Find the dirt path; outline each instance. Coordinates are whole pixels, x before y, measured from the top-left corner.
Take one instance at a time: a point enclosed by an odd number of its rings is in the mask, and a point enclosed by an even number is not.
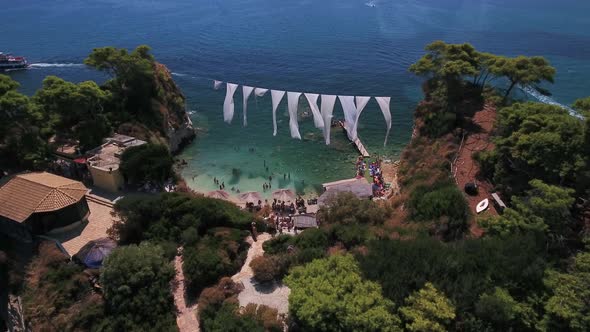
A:
[[[493,150],[494,146],[490,138],[496,118],[496,110],[494,106],[486,104],[483,109],[475,114],[472,120],[475,125],[477,130],[467,133],[464,139],[461,149],[452,169],[459,189],[463,191],[466,183],[471,182],[476,182],[479,188],[478,196],[466,196],[472,213],[476,215],[476,205],[485,198],[491,199],[491,193],[493,186],[486,180],[480,176],[478,164],[474,159],[474,153],[481,151]],[[475,236],[481,236],[484,232],[474,223],[470,228],[471,233]],[[493,215],[497,215],[497,212],[490,201],[490,207],[484,213]]]
[[[245,289],[239,294],[238,299],[241,306],[245,306],[249,303],[263,304],[278,310],[278,312],[286,314],[288,311],[288,300],[290,289],[282,284],[277,283],[266,285],[262,285],[256,282],[253,278],[253,272],[249,265],[253,259],[264,254],[263,243],[271,238],[270,234],[265,233],[258,235],[258,241],[254,243],[250,237],[248,241],[252,244],[248,251],[247,258],[240,272],[234,275],[231,279],[238,283],[241,282]]]
[[[198,319],[195,315],[197,305],[187,306],[185,294],[184,274],[182,268],[182,256],[179,255],[175,257],[174,265],[176,273],[175,278],[175,282],[176,286],[174,290],[174,301],[178,311],[177,314],[177,324],[180,332],[196,332],[200,331]]]

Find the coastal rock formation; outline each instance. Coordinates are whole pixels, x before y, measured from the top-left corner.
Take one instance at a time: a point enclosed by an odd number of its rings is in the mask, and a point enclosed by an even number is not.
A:
[[[173,154],[177,153],[195,137],[195,130],[186,109],[185,97],[180,90],[174,81],[169,70],[162,64],[156,62],[154,70],[154,94],[151,101],[152,109],[158,116],[160,123],[159,128],[150,128],[144,124],[133,122],[124,123],[119,126],[117,131],[122,134],[133,136],[140,139],[167,145]]]

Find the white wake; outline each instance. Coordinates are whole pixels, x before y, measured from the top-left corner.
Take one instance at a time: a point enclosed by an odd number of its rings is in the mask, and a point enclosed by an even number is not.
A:
[[[543,103],[560,107],[566,110],[573,116],[580,119],[585,118],[581,114],[569,106],[560,103],[548,96],[546,96],[540,93],[535,89],[529,86],[520,86],[520,89],[530,96],[531,96],[540,102]]]
[[[29,65],[30,67],[37,68],[42,68],[61,67],[83,67],[84,65],[85,64],[75,63],[34,63]]]

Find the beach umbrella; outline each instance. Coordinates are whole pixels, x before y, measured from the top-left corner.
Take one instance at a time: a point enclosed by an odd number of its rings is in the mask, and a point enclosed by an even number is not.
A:
[[[100,268],[104,259],[108,256],[117,245],[115,241],[109,238],[102,238],[90,241],[80,249],[78,253],[74,255],[74,259],[80,262],[89,268]]]
[[[288,189],[280,189],[272,192],[272,197],[275,199],[282,201],[292,201],[295,199],[295,195],[292,190]]]
[[[251,202],[256,203],[260,200],[262,200],[262,198],[258,192],[250,191],[251,192],[246,192],[239,195],[239,199],[247,203]]]
[[[230,200],[230,194],[223,190],[214,190],[216,191],[211,191],[206,194],[207,197],[212,198],[224,200]]]

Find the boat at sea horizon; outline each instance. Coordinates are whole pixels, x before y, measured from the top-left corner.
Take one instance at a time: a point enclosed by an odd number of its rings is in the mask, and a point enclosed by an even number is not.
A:
[[[25,69],[28,67],[28,63],[25,57],[21,56],[14,56],[0,52],[0,71],[19,69]]]

